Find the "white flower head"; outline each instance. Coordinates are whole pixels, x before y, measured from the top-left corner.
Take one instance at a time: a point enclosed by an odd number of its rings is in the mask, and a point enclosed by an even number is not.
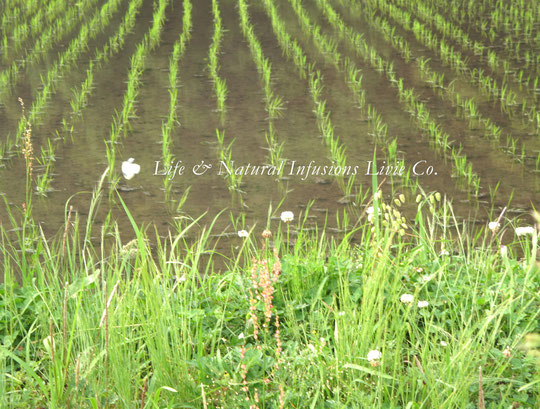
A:
[[[500,223],[496,221],[493,221],[488,223],[488,227],[491,231],[496,232],[500,227]]]
[[[516,235],[518,236],[529,235],[533,235],[535,231],[535,230],[533,226],[528,226],[524,227],[517,227],[515,230]]]
[[[241,231],[237,231],[239,232],[237,233],[240,238],[247,238],[249,236],[249,232],[245,230],[239,230]]]
[[[245,337],[244,333],[240,333],[238,336],[238,339],[244,339]]]
[[[380,362],[379,362],[382,357],[382,353],[378,350],[372,350],[368,352],[367,357],[368,362],[373,366],[379,366],[380,364]]]
[[[447,342],[444,341],[440,341],[440,345],[444,347],[446,347],[448,345]]]
[[[292,211],[285,211],[281,213],[281,220],[286,223],[293,221],[294,217],[294,215]]]
[[[429,302],[427,301],[425,301],[421,300],[423,301],[418,301],[417,305],[419,309],[420,308],[425,308],[429,306]]]
[[[121,168],[124,178],[128,180],[132,179],[135,175],[139,173],[141,168],[138,164],[134,163],[134,158],[129,158],[128,160],[123,162]]]
[[[375,207],[371,206],[366,209],[366,213],[368,216],[368,221],[371,222],[373,221],[374,213],[374,208]]]
[[[404,294],[400,296],[400,301],[405,304],[411,304],[414,300],[414,296],[411,294]]]
[[[420,278],[420,282],[425,283],[426,283],[430,281],[434,278],[434,274],[430,275],[424,275]]]
[[[449,256],[450,254],[451,253],[447,250],[443,249],[443,251],[442,249],[439,255],[442,256]]]
[[[507,246],[503,245],[501,245],[500,248],[500,252],[501,256],[505,258],[506,257],[508,256],[508,250]]]

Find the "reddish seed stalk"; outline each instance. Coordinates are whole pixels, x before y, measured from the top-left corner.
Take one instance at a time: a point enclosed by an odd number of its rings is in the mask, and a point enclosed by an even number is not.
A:
[[[273,314],[275,328],[274,338],[276,343],[275,350],[276,362],[274,366],[274,373],[263,380],[267,386],[270,382],[270,378],[274,377],[282,360],[282,343],[280,335],[280,326],[279,315],[274,310],[273,302],[275,290],[275,286],[281,272],[281,265],[277,249],[274,249],[275,260],[270,271],[267,258],[259,261],[254,257],[250,275],[251,287],[249,290],[250,306],[249,318],[253,325],[253,333],[257,349],[262,350],[262,346],[258,336],[259,330],[259,324],[256,305],[258,301],[262,301],[264,313],[263,329],[268,333]],[[244,362],[246,350],[244,343],[241,349],[241,366],[242,390],[246,395],[245,399],[248,403],[250,399],[248,394],[249,390],[247,379],[247,366]],[[282,385],[279,386],[280,392],[279,398],[280,404],[280,408],[284,408],[284,390]],[[259,399],[258,391],[255,391],[254,398],[257,404]],[[250,404],[250,409],[258,409],[258,405],[254,404]]]
[[[146,396],[148,385],[148,378],[145,378],[145,380],[142,391],[141,396],[141,404],[140,408],[143,409],[145,405]]]

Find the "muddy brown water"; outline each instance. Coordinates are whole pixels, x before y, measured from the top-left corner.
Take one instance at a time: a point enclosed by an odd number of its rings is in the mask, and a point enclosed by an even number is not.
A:
[[[128,181],[121,178],[116,193],[122,197],[138,223],[155,226],[162,237],[175,229],[174,219],[186,216],[195,218],[204,214],[199,230],[223,210],[214,232],[230,234],[219,241],[223,249],[237,245],[236,228],[254,228],[258,235],[267,225],[269,205],[275,209],[270,227],[276,229],[281,210],[291,210],[298,216],[313,201],[307,227],[327,225],[331,234],[336,226],[335,215],[346,209],[355,221],[362,213],[363,207],[352,198],[345,198],[335,178],[330,176],[301,176],[288,174],[292,165],[331,165],[330,152],[321,137],[313,110],[308,80],[299,78],[292,62],[287,60],[279,46],[261,2],[248,1],[250,16],[265,56],[271,61],[273,91],[285,101],[282,115],[273,121],[277,143],[283,144],[285,178],[266,175],[244,176],[240,194],[230,191],[223,176],[217,175],[220,165],[216,130],[224,131],[226,144],[233,143],[232,158],[236,166],[261,166],[269,163],[268,146],[264,136],[270,126],[264,102],[264,91],[247,43],[242,36],[236,0],[219,1],[225,31],[219,56],[220,74],[226,81],[228,92],[224,117],[216,109],[216,101],[206,67],[213,30],[211,0],[193,1],[193,24],[192,37],[179,64],[177,113],[179,124],[171,134],[173,155],[185,168],[185,174],[173,177],[169,196],[164,192],[163,176],[155,175],[156,161],[161,171],[161,127],[169,108],[168,72],[170,55],[182,29],[182,1],[170,1],[159,47],[148,55],[136,104],[138,117],[131,120],[131,130],[117,143],[117,172],[123,162],[132,156],[141,167],[141,173]],[[417,177],[424,191],[440,191],[453,200],[456,212],[461,219],[474,220],[480,225],[488,221],[491,208],[497,213],[512,198],[509,216],[524,215],[540,204],[540,178],[532,159],[522,165],[511,159],[469,127],[451,106],[422,82],[416,64],[406,62],[376,33],[369,31],[367,24],[353,14],[347,15],[337,2],[331,3],[344,20],[395,65],[396,71],[422,98],[443,129],[464,146],[466,154],[481,179],[480,197],[472,197],[452,176],[451,161],[432,149],[400,102],[396,91],[381,73],[375,71],[342,43],[339,50],[361,69],[367,102],[377,109],[388,128],[388,139],[397,139],[400,156],[408,167],[418,162],[420,171],[433,165],[434,174]],[[46,197],[33,195],[34,217],[49,237],[64,227],[67,200],[84,220],[87,213],[92,190],[107,166],[105,142],[109,135],[115,110],[121,110],[131,56],[152,23],[153,1],[145,0],[137,19],[135,29],[127,36],[124,48],[95,72],[93,92],[80,118],[72,118],[69,102],[72,88],[79,87],[96,47],[101,47],[114,32],[127,8],[127,1],[122,4],[106,31],[93,40],[77,66],[59,80],[56,91],[49,100],[43,121],[32,126],[35,153],[60,131],[63,118],[73,125],[73,136],[56,144],[53,189]],[[380,162],[386,159],[387,147],[374,139],[365,113],[357,108],[344,76],[318,52],[311,39],[302,32],[290,4],[283,0],[275,3],[288,30],[323,75],[324,85],[323,95],[339,140],[346,150],[348,164],[359,167],[354,190],[366,192],[371,188],[372,176],[366,174],[375,149]],[[40,78],[66,44],[62,42],[40,64],[28,67],[12,93],[3,91],[0,103],[0,139],[14,134],[21,114],[17,99],[21,95],[29,108],[39,89]],[[20,208],[25,199],[24,181],[25,168],[19,145],[0,162],[0,191],[13,209]],[[506,117],[498,110],[478,97],[483,112],[507,132],[527,141],[527,156],[536,158],[540,148],[538,135]],[[105,181],[105,194],[95,220],[94,239],[98,240],[100,227],[110,209],[119,224],[123,243],[134,237],[129,221],[117,200],[109,201]],[[444,72],[445,78],[456,79],[456,90],[476,99],[477,89],[441,65],[435,56],[398,28],[411,44],[413,56],[432,58],[434,69]],[[387,198],[403,192],[413,201],[415,194],[409,194],[400,177],[386,177],[383,189]],[[338,39],[314,2],[304,2],[311,19],[320,25],[325,35]],[[213,167],[203,175],[194,175],[193,167],[203,162]],[[4,204],[0,208],[0,222],[7,229],[11,228]],[[190,192],[180,212],[176,208],[177,202],[189,188]],[[245,221],[234,226],[231,220]],[[493,202],[489,194],[496,189]]]

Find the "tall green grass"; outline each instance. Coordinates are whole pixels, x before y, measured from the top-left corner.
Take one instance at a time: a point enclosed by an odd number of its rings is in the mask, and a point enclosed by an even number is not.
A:
[[[540,331],[538,290],[540,281],[536,259],[538,232],[516,238],[512,222],[502,217],[497,232],[486,229],[474,233],[464,222],[458,230],[451,227],[457,223],[450,204],[439,194],[421,194],[415,203],[407,203],[405,196],[384,199],[381,193],[373,195],[371,208],[349,226],[343,238],[328,237],[326,231],[304,231],[307,214],[295,215],[294,222],[274,221],[272,209],[265,225],[254,226],[247,238],[230,238],[231,253],[218,252],[213,234],[215,220],[203,227],[198,219],[184,219],[176,234],[162,239],[140,226],[118,196],[132,229],[130,241],[108,215],[99,231],[93,224],[107,170],[91,197],[88,222],[66,210],[65,228],[50,241],[30,218],[21,224],[18,210],[12,209],[11,225],[0,226],[0,251],[4,282],[0,287],[0,407],[57,407],[312,408],[422,408],[511,407],[514,401],[522,407],[533,407],[538,401],[538,367],[520,347],[526,334]],[[501,235],[515,238],[504,254],[499,251]],[[404,206],[416,208],[415,216],[406,220],[399,210]],[[382,356],[368,362],[367,354],[376,349]]]

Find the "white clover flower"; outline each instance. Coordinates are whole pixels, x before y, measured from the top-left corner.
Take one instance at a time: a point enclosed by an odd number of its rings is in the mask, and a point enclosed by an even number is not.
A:
[[[517,227],[515,230],[516,235],[518,236],[529,235],[527,234],[533,235],[535,231],[534,227],[532,226],[527,226],[525,227]]]
[[[382,353],[378,350],[370,350],[367,355],[367,359],[370,364],[375,367],[380,365],[380,360],[382,357]]]
[[[429,306],[429,302],[427,301],[418,301],[417,305],[419,309],[420,308],[425,308]]]
[[[405,304],[411,304],[414,300],[414,296],[411,294],[404,294],[400,296],[400,301]]]
[[[496,232],[500,227],[500,223],[496,221],[493,221],[488,223],[488,227],[491,231]]]
[[[444,341],[440,341],[440,345],[444,347],[446,347],[448,345],[447,342]]]
[[[286,223],[293,221],[294,217],[294,215],[292,211],[285,211],[281,213],[281,220]]]
[[[375,207],[371,206],[366,209],[366,213],[368,216],[368,221],[371,222],[373,221],[374,213],[374,208]]]
[[[241,231],[237,231],[239,232],[237,233],[240,238],[247,238],[249,236],[249,232],[245,230],[239,230]]]
[[[140,165],[134,163],[134,158],[129,158],[128,160],[123,162],[121,168],[124,178],[128,180],[132,179],[134,176],[140,172]]]
[[[503,245],[501,245],[500,248],[500,252],[501,256],[505,258],[506,257],[508,256],[508,250],[507,246]]]
[[[245,337],[244,333],[240,333],[238,336],[238,339],[244,339]]]
[[[431,281],[434,277],[434,275],[423,275],[420,279],[421,282],[424,283]]]
[[[51,345],[53,350],[54,349],[56,345],[55,344],[55,340],[51,336],[47,336],[42,341],[44,346],[47,351],[47,352],[51,353]]]

